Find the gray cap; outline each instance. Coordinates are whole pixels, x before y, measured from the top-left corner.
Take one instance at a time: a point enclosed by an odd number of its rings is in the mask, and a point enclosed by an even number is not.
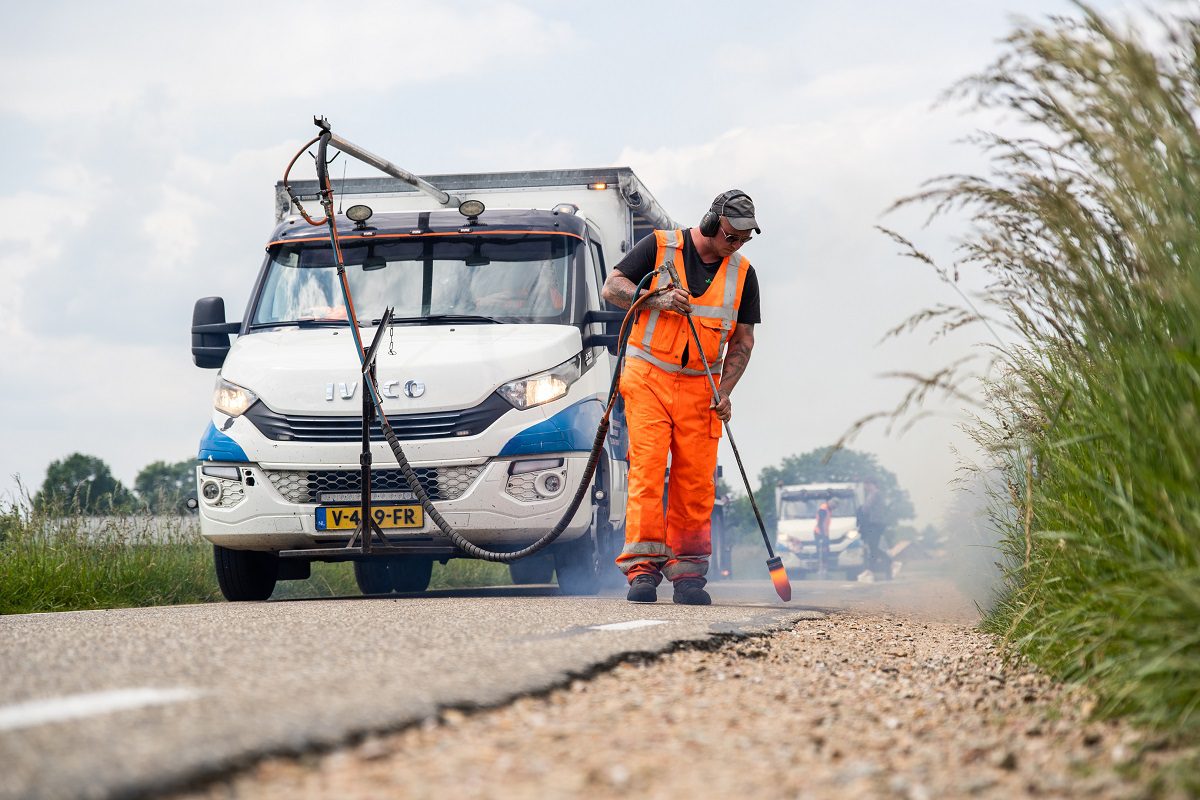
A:
[[[710,209],[712,213],[725,217],[733,228],[744,231],[752,229],[757,233],[762,234],[755,217],[755,209],[752,199],[739,189],[731,189],[715,198]]]

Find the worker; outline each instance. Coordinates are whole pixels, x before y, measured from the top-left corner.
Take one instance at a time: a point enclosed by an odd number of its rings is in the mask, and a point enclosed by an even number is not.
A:
[[[837,506],[837,500],[834,496],[819,505],[816,515],[813,533],[818,553],[818,571],[820,576],[825,577],[830,551],[830,525],[833,513]]]
[[[657,230],[637,243],[605,281],[603,297],[624,309],[634,304],[641,279],[657,270],[644,292],[658,292],[644,302],[630,331],[621,388],[630,438],[626,543],[616,562],[629,581],[629,602],[656,602],[658,586],[664,577],[672,582],[674,603],[707,606],[712,600],[704,588],[711,549],[710,521],[715,494],[714,477],[721,427],[732,415],[730,395],[747,367],[754,343],[754,325],[760,321],[759,284],[750,263],[739,251],[759,230],[752,198],[735,188],[716,197],[697,227],[678,230]],[[719,389],[714,398],[685,315],[691,315]],[[670,261],[683,285],[673,285],[664,267]],[[669,456],[671,464],[664,505],[663,492]]]
[[[856,525],[866,550],[866,568],[872,572],[873,577],[887,579],[891,577],[891,558],[883,546],[882,538],[886,528],[882,494],[876,481],[869,478],[863,482],[864,490],[864,500],[856,514]]]

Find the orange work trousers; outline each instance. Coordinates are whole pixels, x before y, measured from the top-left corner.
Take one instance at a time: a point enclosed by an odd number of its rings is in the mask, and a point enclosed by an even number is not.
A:
[[[626,544],[616,563],[629,580],[646,573],[659,582],[663,576],[672,581],[705,577],[711,550],[711,516],[715,495],[714,476],[722,424],[711,406],[712,394],[706,377],[669,373],[641,359],[628,358],[620,381],[630,439]],[[663,494],[669,454],[670,458],[669,483],[664,511]]]

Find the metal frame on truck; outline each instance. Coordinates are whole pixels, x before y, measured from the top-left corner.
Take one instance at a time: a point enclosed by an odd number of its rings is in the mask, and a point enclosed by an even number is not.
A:
[[[582,272],[560,321],[523,326],[480,317],[426,328],[420,317],[387,325],[366,315],[363,341],[374,337],[382,397],[376,398],[413,462],[417,481],[426,489],[424,475],[461,474],[462,491],[436,504],[446,517],[495,549],[519,549],[563,508],[563,487],[584,476],[579,451],[600,406],[598,394],[614,371],[612,321],[622,315],[606,310],[598,292],[608,269],[635,241],[657,227],[677,227],[628,167],[414,177],[421,189],[395,177],[336,180],[339,205],[370,203],[369,222],[329,210],[330,230],[341,265],[340,238],[347,247],[410,241],[504,242],[507,237],[566,235],[580,241],[570,266]],[[369,474],[386,479],[387,450],[362,420],[332,440],[306,440],[293,425],[340,426],[337,399],[354,395],[353,379],[339,363],[354,360],[351,350],[336,349],[336,319],[256,320],[253,301],[239,324],[226,322],[221,298],[199,300],[193,319],[193,355],[199,367],[221,367],[213,418],[201,444],[200,495],[202,533],[213,542],[222,589],[230,600],[269,596],[276,580],[306,577],[311,560],[354,560],[357,568],[385,553],[398,562],[385,578],[359,575],[364,592],[424,589],[432,561],[473,555],[426,524],[420,531],[380,531],[387,550],[372,554],[370,538],[318,528],[313,512],[340,502],[361,512],[363,486],[368,467],[357,443],[377,465]],[[568,591],[594,591],[597,574],[619,547],[624,513],[624,466],[620,430],[610,435],[589,502],[567,525],[551,552],[561,585]],[[421,436],[410,423],[433,415],[460,414],[504,395],[503,388],[555,373],[569,374],[564,393],[524,409],[505,400],[477,424],[451,425],[445,436]],[[322,246],[308,216],[287,214],[293,200],[282,182],[276,187],[277,224],[253,298],[259,298],[281,252],[301,267],[310,249]],[[414,363],[435,374],[442,399],[414,391],[421,382],[397,371]],[[316,181],[292,181],[297,199],[329,200]],[[522,528],[511,514],[522,506],[547,506]],[[360,277],[382,257],[369,255],[351,265]],[[431,208],[430,194],[440,206],[453,199],[460,212]],[[462,211],[470,201],[485,201],[474,215]],[[456,382],[458,399],[445,399],[446,386]],[[329,488],[309,484],[341,475]],[[328,387],[320,398],[311,396],[311,385]],[[512,485],[536,487],[528,498]],[[308,487],[298,495],[291,490],[296,480]],[[388,353],[379,350],[386,327]]]

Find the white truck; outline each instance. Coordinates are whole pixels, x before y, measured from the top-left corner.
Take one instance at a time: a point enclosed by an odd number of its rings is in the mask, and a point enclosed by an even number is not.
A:
[[[420,480],[443,518],[475,545],[510,552],[532,543],[558,522],[581,479],[613,377],[619,310],[607,309],[599,293],[609,270],[635,242],[656,228],[678,227],[629,168],[612,168],[423,176],[425,181],[464,200],[481,200],[487,209],[473,218],[443,207],[407,182],[387,177],[334,181],[339,203],[359,221],[339,212],[336,221],[363,341],[372,341],[386,305],[395,307],[395,319],[383,335],[376,363],[383,408]],[[223,298],[201,298],[193,310],[192,359],[201,368],[218,368],[212,416],[200,443],[197,476],[201,534],[212,543],[220,588],[228,600],[266,599],[280,580],[306,578],[313,560],[353,560],[362,592],[421,591],[429,585],[433,564],[466,555],[429,520],[398,469],[376,421],[370,437],[373,514],[389,543],[387,556],[340,558],[329,550],[348,541],[359,520],[362,374],[341,294],[327,228],[311,226],[295,214],[282,185],[276,187],[277,221],[241,321],[226,322]],[[622,545],[627,486],[627,437],[617,414],[589,494],[561,535],[545,552],[510,565],[517,583],[546,582],[554,571],[564,593],[594,593]],[[316,198],[316,181],[292,181],[302,200]],[[295,558],[304,549],[321,550],[320,559]]]
[[[864,489],[862,483],[846,482],[829,482],[776,486],[777,546],[788,570],[799,575],[841,572],[849,579],[855,579],[865,568],[865,549],[857,527],[857,512],[864,499]],[[827,546],[823,554],[817,534],[818,514],[823,504],[830,510]]]

